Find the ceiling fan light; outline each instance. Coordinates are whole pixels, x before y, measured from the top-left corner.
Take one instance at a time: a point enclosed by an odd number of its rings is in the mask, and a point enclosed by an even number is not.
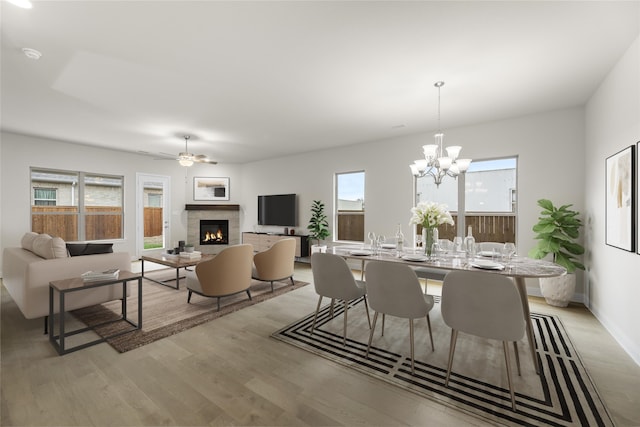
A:
[[[192,160],[188,159],[179,159],[179,164],[182,166],[188,167],[192,166],[194,162]]]

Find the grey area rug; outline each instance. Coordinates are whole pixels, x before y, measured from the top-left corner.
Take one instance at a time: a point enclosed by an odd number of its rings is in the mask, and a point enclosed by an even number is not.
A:
[[[253,281],[250,289],[253,300],[249,300],[245,292],[222,298],[220,311],[217,311],[217,298],[207,298],[193,293],[191,303],[187,305],[187,291],[185,287],[184,279],[180,279],[180,289],[178,290],[143,279],[143,288],[142,329],[106,340],[109,344],[119,352],[126,352],[242,309],[307,285],[309,283],[295,280],[293,286],[290,280],[283,282],[274,282],[274,292],[271,292],[270,282]],[[110,302],[72,311],[72,315],[86,325],[92,327],[121,317],[121,305],[119,301]],[[123,330],[131,329],[131,325],[123,321],[118,321],[104,326],[98,326],[94,330],[100,337],[108,336]],[[127,301],[128,318],[137,321],[137,286],[132,286],[132,291]],[[175,269],[162,269],[145,274],[157,280],[175,279]],[[175,286],[174,280],[169,285]]]
[[[512,412],[502,345],[500,342],[459,334],[449,387],[444,386],[449,347],[450,330],[442,321],[437,303],[430,314],[434,337],[435,351],[431,351],[426,319],[415,320],[415,375],[411,375],[408,320],[386,316],[385,335],[381,336],[381,316],[379,316],[369,359],[365,358],[369,331],[363,305],[359,299],[349,306],[347,343],[344,347],[342,341],[343,310],[341,302],[335,306],[332,320],[328,304],[321,309],[313,335],[310,334],[313,313],[274,333],[272,337],[438,402],[478,417],[493,424],[535,426],[610,426],[614,424],[559,319],[555,316],[532,313],[538,357],[542,375],[536,375],[526,338],[518,344],[523,375],[518,376],[511,346],[517,412]]]

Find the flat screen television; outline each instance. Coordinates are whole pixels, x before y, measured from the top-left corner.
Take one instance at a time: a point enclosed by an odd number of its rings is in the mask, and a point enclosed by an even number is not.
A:
[[[297,211],[296,194],[284,194],[280,195],[258,195],[258,225],[289,226],[297,226]]]

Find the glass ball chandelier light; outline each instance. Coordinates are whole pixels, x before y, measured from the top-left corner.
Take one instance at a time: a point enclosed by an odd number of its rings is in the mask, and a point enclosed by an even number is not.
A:
[[[433,85],[438,88],[438,132],[434,135],[435,139],[435,144],[424,145],[423,148],[424,159],[415,160],[410,166],[413,175],[417,177],[431,176],[438,187],[446,175],[455,178],[461,173],[466,172],[472,160],[470,159],[458,159],[462,146],[448,146],[445,148],[447,155],[444,157],[443,144],[444,133],[442,133],[440,123],[441,119],[440,108],[440,91],[445,82],[439,81]]]

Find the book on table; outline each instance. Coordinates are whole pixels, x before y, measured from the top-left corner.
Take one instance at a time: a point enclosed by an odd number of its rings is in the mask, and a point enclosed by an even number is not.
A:
[[[194,251],[192,252],[182,252],[178,255],[182,258],[191,259],[196,259],[201,258],[201,252],[199,251]]]
[[[88,271],[82,274],[81,276],[84,281],[96,281],[117,279],[119,275],[119,269],[109,269],[101,271]]]

